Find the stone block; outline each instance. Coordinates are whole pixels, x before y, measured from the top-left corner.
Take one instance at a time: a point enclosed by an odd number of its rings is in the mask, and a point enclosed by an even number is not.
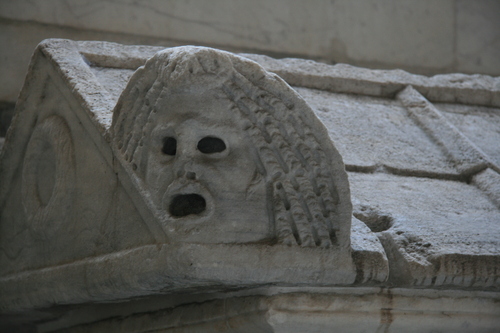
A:
[[[454,126],[476,146],[478,150],[482,151],[487,158],[500,170],[500,139],[500,109],[491,107],[471,106],[456,104],[440,103],[435,105],[449,123]]]
[[[304,97],[313,108],[317,116],[326,126],[330,136],[338,148],[343,158],[348,170],[373,171],[379,168],[388,168],[397,173],[412,175],[440,175],[444,177],[458,177],[460,173],[441,150],[428,136],[408,115],[407,109],[400,103],[392,99],[378,98],[346,94],[338,94],[303,88],[295,88]]]
[[[433,140],[436,144],[440,146],[447,156],[454,164],[459,173],[464,176],[468,176],[485,168],[487,164],[492,164],[486,156],[476,148],[474,144],[452,125],[448,123],[442,114],[428,101],[412,87],[408,87],[399,93],[397,97],[408,110],[410,116]]]
[[[498,288],[500,279],[498,268],[500,264],[498,255],[500,231],[498,227],[499,210],[486,194],[474,186],[455,181],[377,174],[365,174],[349,173],[355,207],[354,216],[370,225],[378,220],[379,224],[385,224],[385,228],[378,228],[379,235],[389,260],[389,283],[400,286],[418,286],[422,287],[445,286],[489,288]]]
[[[120,331],[125,333],[154,331],[169,332],[283,332],[368,332],[382,330],[389,332],[433,332],[489,332],[494,331],[500,322],[498,315],[495,293],[481,292],[409,289],[385,289],[364,287],[353,292],[353,288],[324,288],[320,290],[312,288],[289,290],[281,288],[271,288],[265,295],[254,290],[255,296],[235,293],[228,297],[184,304],[147,311],[131,312],[134,302],[119,305],[127,315],[122,317],[112,316],[113,306],[101,304],[99,315],[108,311],[108,318],[100,321],[98,314],[79,310],[74,313],[75,317],[87,315],[95,320],[84,324],[80,323],[64,330],[71,333]],[[40,324],[41,332],[47,332],[65,327],[61,321],[58,325]]]

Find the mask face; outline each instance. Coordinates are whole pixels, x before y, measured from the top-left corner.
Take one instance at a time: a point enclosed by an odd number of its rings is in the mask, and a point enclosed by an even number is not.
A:
[[[217,243],[233,243],[262,241],[271,237],[271,226],[266,204],[267,200],[265,186],[262,176],[257,172],[256,155],[251,148],[251,142],[244,130],[236,110],[220,89],[193,84],[181,89],[167,90],[154,105],[153,129],[148,140],[145,182],[150,191],[151,198],[158,209],[169,216],[170,225],[164,226],[169,233],[173,233],[186,241]]]

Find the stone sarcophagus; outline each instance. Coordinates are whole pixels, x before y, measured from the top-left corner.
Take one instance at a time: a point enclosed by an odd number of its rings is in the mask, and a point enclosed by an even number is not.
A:
[[[214,332],[222,330],[239,332],[408,331],[417,327],[422,331],[491,331],[499,327],[500,249],[500,132],[500,78],[475,75],[451,74],[426,77],[395,70],[370,70],[339,64],[333,66],[300,59],[277,59],[251,54],[238,55],[203,47],[164,48],[62,40],[43,41],[35,52],[0,158],[0,331],[30,325],[39,331],[104,332],[117,331]]]
[[[319,286],[353,284],[356,271],[351,256],[350,237],[352,208],[347,177],[344,165],[325,128],[302,98],[280,78],[249,59],[209,48],[183,47],[168,49],[156,53],[128,79],[137,61],[132,56],[116,66],[122,68],[115,80],[98,81],[106,69],[90,70],[113,58],[86,57],[71,41],[53,40],[42,44],[35,53],[27,83],[22,92],[1,161],[1,273],[2,307],[12,309],[91,301],[106,301],[182,290],[239,288],[270,284]]]

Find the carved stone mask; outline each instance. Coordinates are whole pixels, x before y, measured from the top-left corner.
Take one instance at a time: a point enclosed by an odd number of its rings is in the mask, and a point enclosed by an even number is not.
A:
[[[170,239],[183,242],[232,243],[276,242],[291,245],[349,248],[350,220],[352,210],[347,178],[341,157],[333,146],[325,129],[302,98],[282,80],[250,60],[226,52],[200,47],[178,47],[159,52],[134,74],[114,109],[112,131],[114,144],[121,162],[134,180],[139,191],[143,193],[162,228]]]
[[[189,86],[168,89],[154,107],[155,116],[152,120],[155,124],[148,141],[147,164],[144,183],[149,188],[154,204],[171,217],[173,226],[179,227],[189,233],[185,236],[194,241],[227,242],[253,242],[271,238],[270,226],[266,204],[265,185],[251,153],[250,142],[241,125],[232,113],[232,103],[220,89],[210,88],[206,85],[192,82]]]

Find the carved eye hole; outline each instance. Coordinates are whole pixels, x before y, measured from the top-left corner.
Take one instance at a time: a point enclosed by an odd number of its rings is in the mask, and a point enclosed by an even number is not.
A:
[[[205,154],[209,154],[223,152],[226,148],[225,142],[221,140],[221,139],[213,137],[205,137],[199,141],[197,147],[199,151]]]
[[[167,137],[163,139],[163,143],[162,152],[165,154],[173,156],[176,154],[177,142],[175,138],[169,137]]]

